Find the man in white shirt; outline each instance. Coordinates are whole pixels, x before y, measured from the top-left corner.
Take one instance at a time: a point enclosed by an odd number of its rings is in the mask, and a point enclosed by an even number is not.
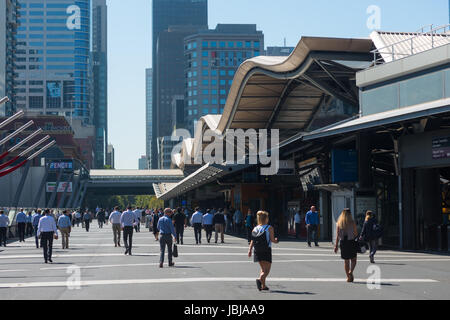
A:
[[[294,217],[295,226],[296,238],[297,239],[299,239],[301,223],[301,218],[300,213],[301,212],[297,211]]]
[[[9,226],[10,222],[9,217],[5,214],[3,210],[0,210],[0,247],[2,244],[5,248],[6,246],[7,230]]]
[[[207,210],[207,212],[203,217],[202,223],[206,233],[207,242],[210,243],[211,237],[212,239],[213,226],[213,222],[214,214],[212,214],[210,210]]]
[[[81,221],[82,215],[79,209],[78,209],[75,214],[76,222],[78,228]]]
[[[197,211],[192,215],[191,220],[191,224],[194,228],[195,237],[196,241],[196,244],[201,244],[201,234],[203,218],[203,215],[199,208],[198,207],[194,210]]]
[[[53,238],[58,239],[58,233],[55,220],[51,215],[50,217],[50,212],[47,208],[45,211],[45,216],[40,219],[38,227],[38,236],[41,240],[41,246],[43,249],[45,263],[49,263],[47,261],[53,262],[51,258],[52,258],[52,254]]]
[[[120,211],[119,213],[119,209],[117,206],[113,209],[115,210],[110,214],[109,219],[111,223],[114,237],[114,241],[115,247],[120,247],[121,227],[120,219],[121,215]]]

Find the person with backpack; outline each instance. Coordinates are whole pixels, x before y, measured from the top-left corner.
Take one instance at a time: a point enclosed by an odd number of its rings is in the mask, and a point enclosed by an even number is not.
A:
[[[355,240],[357,237],[357,228],[351,213],[350,209],[344,209],[341,214],[337,222],[337,227],[336,234],[337,234],[335,246],[334,251],[336,254],[338,251],[338,246],[340,247],[341,257],[345,262],[344,266],[347,277],[347,282],[354,282],[353,272],[356,266],[357,260],[357,243]]]
[[[252,248],[254,251],[254,262],[259,262],[261,269],[260,278],[256,279],[257,287],[259,291],[263,290],[266,291],[270,289],[266,285],[266,279],[270,273],[272,261],[272,243],[279,243],[278,239],[274,235],[274,231],[273,227],[268,224],[269,220],[269,216],[268,212],[262,211],[257,212],[257,221],[258,225],[253,229],[252,236],[252,240],[249,247],[248,255],[249,259],[252,255]]]
[[[372,264],[375,263],[374,258],[375,252],[376,254],[377,248],[378,240],[381,236],[382,228],[377,224],[377,220],[374,213],[371,210],[367,211],[363,227],[360,236],[360,240],[367,242],[369,244],[370,256],[370,261]]]

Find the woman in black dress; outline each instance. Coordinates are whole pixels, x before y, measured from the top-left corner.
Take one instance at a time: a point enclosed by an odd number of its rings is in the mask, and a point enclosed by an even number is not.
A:
[[[357,229],[356,224],[353,219],[350,209],[344,209],[341,214],[337,222],[336,241],[334,252],[337,253],[338,251],[338,244],[341,252],[341,258],[345,260],[345,270],[347,277],[347,282],[354,282],[353,272],[356,266],[357,260],[357,242],[354,240],[357,236]]]
[[[248,258],[252,256],[252,249],[254,249],[254,262],[258,262],[261,268],[260,277],[256,282],[258,290],[270,290],[266,285],[266,279],[269,274],[271,269],[272,259],[272,243],[279,243],[278,239],[274,237],[274,230],[272,226],[268,225],[269,219],[269,214],[264,211],[259,211],[257,214],[257,218],[258,224],[253,230],[252,235],[252,239],[253,239],[250,243],[248,254]]]

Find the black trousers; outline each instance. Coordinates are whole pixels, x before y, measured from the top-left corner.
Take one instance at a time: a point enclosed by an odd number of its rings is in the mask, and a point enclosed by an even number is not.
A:
[[[24,241],[25,239],[25,233],[26,223],[18,223],[17,226],[19,235],[19,239],[20,241]]]
[[[28,236],[32,236],[33,234],[33,228],[32,223],[27,223],[26,226],[26,235]]]
[[[160,240],[160,262],[161,264],[164,263],[165,248],[167,245],[168,251],[168,257],[169,265],[173,264],[172,263],[172,245],[173,243],[171,234],[161,234]]]
[[[197,243],[201,243],[201,236],[202,224],[200,223],[194,223],[194,231],[196,242]]]
[[[175,225],[176,236],[177,244],[179,244],[181,239],[181,243],[183,243],[184,228],[184,224],[178,224],[180,225]]]
[[[0,246],[2,245],[6,246],[7,227],[0,227]]]
[[[85,220],[85,226],[87,233],[89,231],[90,223],[90,221],[89,220]]]
[[[295,223],[295,226],[296,238],[299,239],[300,235],[301,224],[299,223]]]
[[[132,247],[133,227],[131,226],[125,226],[123,231],[123,235],[125,247],[127,252],[130,253],[131,253]]]
[[[311,225],[307,226],[307,241],[310,246],[312,239],[315,243],[315,245],[318,245],[318,226],[316,225]],[[312,235],[312,234],[314,233],[314,239]]]
[[[210,241],[212,237],[213,229],[213,225],[205,225],[204,228],[205,226],[206,237],[208,242],[210,242]]]
[[[43,248],[44,260],[46,261],[52,258],[52,252],[53,240],[54,232],[41,232],[40,237],[41,235],[41,247]]]
[[[38,227],[39,226],[35,226],[33,227],[34,231],[35,240],[36,244],[36,248],[39,248],[39,239],[37,235]]]

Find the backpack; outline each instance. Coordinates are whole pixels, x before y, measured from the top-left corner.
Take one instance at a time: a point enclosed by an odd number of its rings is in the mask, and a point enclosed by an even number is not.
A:
[[[374,238],[378,239],[382,237],[384,231],[382,226],[378,224],[375,223],[373,226],[372,231],[371,233]]]
[[[268,250],[269,248],[269,244],[266,237],[266,232],[268,231],[269,227],[268,225],[267,227],[262,230],[258,232],[254,230],[252,233],[252,238],[254,246],[255,251],[258,252],[263,252]]]

